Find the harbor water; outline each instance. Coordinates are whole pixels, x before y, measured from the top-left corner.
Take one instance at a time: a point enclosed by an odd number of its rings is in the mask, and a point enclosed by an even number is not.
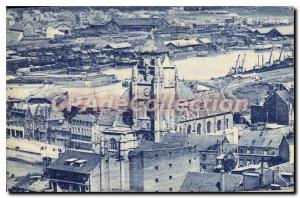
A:
[[[173,61],[178,71],[179,78],[187,80],[207,80],[218,77],[226,75],[229,71],[236,63],[237,58],[240,53],[240,64],[245,54],[244,69],[248,70],[254,68],[252,67],[258,63],[258,55],[259,57],[259,63],[265,62],[269,61],[270,55],[270,51],[259,52],[259,53],[252,50],[242,50],[240,51],[232,51],[227,53],[204,57],[195,57],[182,60]],[[81,88],[60,87],[68,90],[70,96],[86,95],[97,94],[101,95],[104,92],[108,93],[112,95],[122,95],[126,88],[123,88],[120,82],[112,84],[93,88],[89,87]],[[13,84],[7,84],[6,92],[7,90],[7,96],[15,98],[26,98],[37,89],[43,85],[37,84],[19,84],[21,85]],[[120,69],[108,69],[102,72],[105,74],[115,74],[119,81],[131,78],[131,68],[122,68]],[[271,60],[277,60],[280,55],[280,49],[274,49],[273,54]],[[287,51],[283,51],[281,58],[283,58],[288,55],[291,55],[291,53]]]

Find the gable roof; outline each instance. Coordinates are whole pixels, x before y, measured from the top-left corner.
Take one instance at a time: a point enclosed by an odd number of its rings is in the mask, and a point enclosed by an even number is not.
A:
[[[282,172],[293,173],[294,173],[294,163],[288,162],[280,164],[270,167],[270,169],[274,170],[278,169],[282,171]]]
[[[111,43],[106,45],[105,48],[109,47],[115,49],[129,48],[133,46],[129,43],[127,42],[123,42],[121,43]]]
[[[137,50],[140,54],[164,54],[168,53],[168,50],[161,40],[161,39],[157,37],[155,32],[152,30],[149,35],[146,41],[143,45],[138,47]]]
[[[47,167],[47,169],[64,171],[78,173],[88,174],[100,163],[101,155],[92,153],[81,152],[77,151],[73,151],[67,150],[69,151],[64,152],[56,161]],[[72,158],[78,160],[86,160],[86,162],[84,165],[80,166],[74,166],[66,164],[66,160],[70,159]]]
[[[180,146],[186,145],[197,146],[198,151],[199,150],[216,150],[218,149],[218,145],[223,142],[228,142],[228,141],[225,135],[198,135],[190,134],[192,135],[173,133],[166,133],[163,137],[161,143],[165,144],[182,145]]]
[[[179,191],[182,192],[220,192],[221,190],[219,186],[218,188],[218,183],[221,187],[221,174],[219,173],[210,173],[192,172],[188,172],[181,186]],[[225,173],[224,176],[224,184],[225,188],[224,191],[227,192],[232,192],[237,191],[239,186],[242,182],[243,180],[243,176],[241,175],[233,174],[229,174]]]
[[[290,95],[288,92],[289,91],[283,90],[278,90],[280,91],[276,91],[276,93],[287,105],[289,103]]]
[[[285,36],[294,35],[294,26],[292,25],[288,25],[290,26],[281,26],[269,28],[269,27],[254,29],[252,29],[252,32],[255,32],[261,34],[267,34],[271,32],[272,31],[278,31],[281,35]]]
[[[208,38],[199,38],[198,40],[203,43],[205,44],[209,44],[212,43],[212,40]]]
[[[271,130],[266,132],[257,131],[245,132],[243,134],[242,133],[238,142],[238,146],[255,147],[277,148],[279,148],[279,147],[281,143],[284,138],[284,135],[281,133],[275,130]]]
[[[97,123],[102,126],[113,126],[114,123],[116,118],[117,113],[116,111],[108,110],[109,111],[104,110],[103,112],[102,110],[99,116],[98,121]]]
[[[178,82],[178,89],[177,93],[180,100],[188,100],[188,101],[192,100],[196,98],[194,94],[190,88],[183,82]]]
[[[71,29],[71,26],[64,23],[61,23],[57,25],[56,24],[55,28],[58,28],[62,26],[66,27]]]
[[[21,177],[19,181],[12,187],[15,188],[27,191],[34,192],[43,192],[46,190],[44,189],[49,189],[49,180],[45,178],[41,177],[41,175],[37,174],[28,174],[25,176]]]
[[[122,26],[154,26],[156,25],[163,20],[163,22],[164,20],[167,24],[168,22],[161,18],[158,18],[154,17],[152,18],[136,18],[118,19],[112,19],[117,25]]]
[[[177,47],[181,47],[196,46],[201,44],[195,39],[179,39],[181,40],[176,40],[164,41],[164,44],[167,46],[171,44]]]
[[[188,146],[189,145],[181,145],[169,143],[165,143],[161,142],[159,143],[151,141],[143,141],[140,145],[129,153],[131,156],[139,153],[140,152],[154,151],[161,150],[171,149],[176,148],[180,148]]]
[[[64,96],[63,95],[68,93],[67,91],[59,88],[54,89],[50,88],[45,88],[38,90],[34,95],[29,97],[29,102],[32,99],[45,99],[49,101],[50,103],[54,102],[58,102],[55,100],[59,99],[56,97],[60,96]]]
[[[199,120],[208,117],[210,117],[218,115],[230,114],[232,113],[230,109],[216,108],[215,108],[211,99],[219,97],[225,97],[218,93],[214,93],[209,95],[203,96],[197,98],[197,102],[192,105],[197,105],[197,108],[192,108],[188,111],[178,111],[178,113],[175,118],[177,123],[182,122],[186,122],[192,120]],[[179,84],[178,86],[178,90],[179,90],[178,95],[181,100],[180,95],[183,95],[183,97],[187,97],[183,94],[184,92],[179,89]],[[183,98],[183,100],[187,100],[185,99]],[[203,102],[202,104],[199,102]]]
[[[10,45],[15,44],[19,42],[20,42],[23,37],[23,31],[19,31],[7,30],[6,33],[6,43]]]
[[[79,115],[75,115],[77,116],[71,119],[74,120],[78,120],[88,122],[93,122],[97,119],[96,118],[94,115],[90,114],[77,114]]]
[[[224,142],[228,142],[228,140],[225,135],[192,135],[190,136],[189,137],[189,144],[193,145],[197,145],[197,149],[200,150],[216,150],[219,148],[219,144],[223,143]]]

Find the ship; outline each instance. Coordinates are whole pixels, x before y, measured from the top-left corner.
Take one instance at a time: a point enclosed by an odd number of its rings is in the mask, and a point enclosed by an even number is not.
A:
[[[228,72],[227,76],[231,76],[236,74],[240,74],[244,72],[244,66],[245,62],[246,54],[244,54],[243,58],[240,63],[240,55],[241,57],[240,53],[237,58],[236,63],[235,65],[231,67],[229,73]]]
[[[264,57],[262,54],[261,57],[258,53],[258,59],[257,64],[254,65],[252,69],[244,71],[243,73],[247,74],[248,73],[259,73],[274,70],[283,68],[292,67],[294,66],[294,56],[293,52],[292,55],[284,56],[282,55],[283,49],[288,45],[284,45],[284,43],[281,47],[279,58],[275,60],[273,60],[273,53],[274,45],[273,48],[272,47],[271,52],[269,58],[267,62],[264,62]],[[292,52],[294,51],[292,50],[291,50]]]
[[[274,47],[273,45],[254,45],[253,47],[255,52],[260,52],[272,50]]]
[[[197,57],[206,57],[206,56],[210,55],[208,51],[199,51],[201,52],[197,53]]]
[[[110,75],[97,72],[93,73],[89,72],[81,72],[77,70],[69,70],[69,72],[59,73],[54,73],[30,72],[21,76],[19,76],[14,79],[7,81],[7,83],[33,84],[52,84],[67,87],[79,87],[77,88],[86,87],[93,87],[102,86],[119,82],[116,77],[115,75],[111,74]]]

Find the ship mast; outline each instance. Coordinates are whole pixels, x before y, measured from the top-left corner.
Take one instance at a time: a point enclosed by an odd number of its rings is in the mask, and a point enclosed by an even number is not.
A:
[[[283,50],[283,45],[282,45],[279,57],[279,62],[281,59],[281,58]]]
[[[240,64],[241,72],[240,70],[241,74],[244,70],[244,66],[246,54],[245,52],[242,62],[241,66]]]
[[[272,53],[273,55],[274,44],[273,47],[272,47],[269,59],[269,63],[271,63]]]
[[[239,53],[237,60],[236,61],[235,70],[235,74],[237,74],[237,69],[239,61],[240,55]]]

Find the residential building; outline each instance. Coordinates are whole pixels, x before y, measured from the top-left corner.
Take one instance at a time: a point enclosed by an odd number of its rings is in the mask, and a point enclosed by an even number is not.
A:
[[[272,90],[269,93],[262,104],[255,104],[251,106],[251,122],[254,124],[260,122],[275,123],[283,125],[287,125],[293,128],[294,124],[294,88],[293,84],[287,83],[285,84],[279,84]]]
[[[93,145],[92,141],[94,133],[97,127],[96,126],[97,117],[91,114],[78,114],[77,116],[73,117],[70,121],[69,125],[71,133],[71,136],[70,147],[76,149],[89,150],[93,150]]]
[[[139,145],[137,148],[130,152],[128,156],[129,160],[129,174],[130,190],[138,192],[176,192],[180,190],[180,186],[184,179],[187,172],[192,171],[199,171],[199,156],[194,146],[190,145],[180,145],[175,142],[171,144],[158,143],[147,141]]]
[[[73,151],[65,151],[59,158],[46,168],[45,173],[50,180],[50,188],[55,192],[100,192],[100,180],[101,176],[100,167],[101,155],[97,154],[83,152]]]
[[[238,162],[238,166],[242,167],[254,164],[255,165],[263,163],[265,167],[266,166],[270,166],[286,162],[288,162],[290,153],[289,150],[289,144],[286,138],[282,133],[283,132],[276,130],[262,131],[258,131],[244,132],[240,137],[238,143],[238,148],[237,155],[239,160]]]

